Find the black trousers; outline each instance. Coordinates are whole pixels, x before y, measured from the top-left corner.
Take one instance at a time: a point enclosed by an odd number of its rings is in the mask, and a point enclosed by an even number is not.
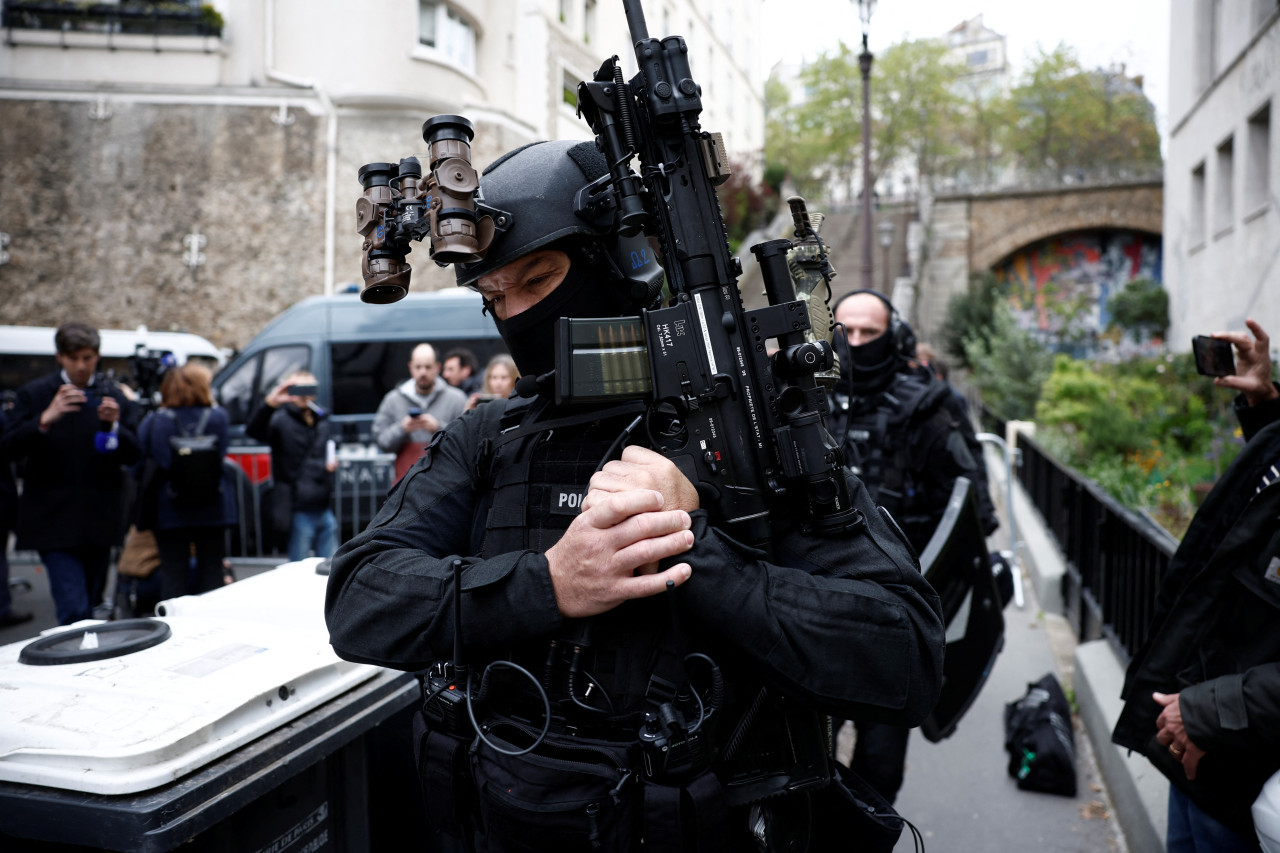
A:
[[[211,591],[223,585],[223,560],[225,556],[225,528],[218,526],[179,528],[155,531],[160,557],[160,600]],[[194,568],[191,562],[194,555]]]
[[[860,721],[855,721],[856,739],[851,769],[860,776],[892,805],[903,782],[906,754],[910,729],[889,724]]]

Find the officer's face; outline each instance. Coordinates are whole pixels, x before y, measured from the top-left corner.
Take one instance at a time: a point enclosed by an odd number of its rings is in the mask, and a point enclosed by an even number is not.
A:
[[[881,299],[869,294],[856,294],[840,302],[835,313],[835,320],[845,326],[848,342],[852,346],[859,346],[875,340],[886,332],[890,319],[887,307]]]
[[[496,318],[505,321],[532,307],[556,289],[564,279],[570,267],[568,254],[558,250],[540,250],[513,261],[477,280],[477,287]]]

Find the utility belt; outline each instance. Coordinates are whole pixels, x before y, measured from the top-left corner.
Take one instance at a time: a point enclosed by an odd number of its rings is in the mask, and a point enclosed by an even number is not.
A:
[[[520,853],[550,850],[573,851],[737,851],[844,850],[857,838],[861,849],[891,851],[902,827],[891,807],[832,759],[825,717],[762,688],[719,744],[706,743],[705,761],[676,776],[655,774],[654,757],[684,744],[645,743],[643,716],[581,727],[554,715],[544,729],[544,722],[492,714],[480,722],[482,737],[469,730],[445,731],[439,713],[415,715],[413,740],[430,827],[461,839],[476,853]],[[626,726],[636,719],[643,721],[637,729]]]

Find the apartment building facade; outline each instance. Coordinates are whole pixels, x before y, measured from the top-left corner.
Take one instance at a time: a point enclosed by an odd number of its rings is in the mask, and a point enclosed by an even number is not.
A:
[[[1272,118],[1280,104],[1280,5],[1274,0],[1178,0],[1172,17],[1168,154],[1165,167],[1164,282],[1170,303],[1170,345],[1177,350],[1189,350],[1192,335],[1227,329],[1243,330],[1245,317],[1254,317],[1274,334],[1280,326],[1280,198],[1277,194],[1277,140]]]
[[[591,137],[575,110],[576,84],[616,53],[632,75],[635,63],[621,0],[214,0],[200,17],[198,3],[191,6],[197,25],[137,14],[140,4],[118,3],[119,15],[90,15],[75,4],[9,2],[0,41],[0,235],[0,311],[9,323],[54,324],[74,316],[107,326],[191,329],[225,345],[243,344],[269,317],[306,295],[337,290],[360,280],[360,240],[353,230],[358,167],[424,152],[420,125],[431,114],[462,113],[476,125],[472,160],[479,168],[512,147],[538,139]],[[723,132],[732,157],[756,166],[763,148],[760,0],[648,0],[643,6],[650,35],[683,34],[690,45],[692,69],[704,92],[703,127]],[[425,247],[410,254],[416,288],[452,287],[452,274],[428,262]]]

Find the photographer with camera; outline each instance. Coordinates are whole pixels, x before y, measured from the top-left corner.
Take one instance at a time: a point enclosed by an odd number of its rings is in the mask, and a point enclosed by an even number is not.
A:
[[[645,447],[644,432],[632,436],[642,405],[601,403],[560,404],[547,390],[557,363],[554,331],[559,318],[617,318],[658,304],[657,290],[633,288],[615,258],[638,257],[646,241],[591,224],[575,213],[575,194],[607,174],[607,160],[592,143],[542,142],[518,148],[492,163],[479,182],[482,198],[508,220],[482,259],[455,265],[458,284],[479,291],[521,373],[516,397],[482,405],[436,434],[425,456],[402,478],[369,528],[344,545],[334,559],[325,610],[333,647],[342,658],[422,673],[425,701],[414,728],[431,831],[457,836],[477,851],[584,850],[820,851],[846,849],[851,832],[870,850],[889,850],[902,825],[883,826],[892,811],[871,794],[850,795],[847,771],[834,779],[825,712],[915,725],[929,712],[938,694],[943,640],[938,598],[923,579],[907,545],[853,477],[837,469],[850,494],[850,524],[828,533],[809,532],[788,512],[770,513],[768,542],[746,545],[713,523],[706,497],[670,459]]]
[[[54,336],[59,371],[20,387],[0,448],[2,454],[25,466],[17,520],[17,548],[37,550],[48,573],[58,623],[63,625],[91,617],[105,587],[111,548],[120,545],[124,535],[125,467],[138,461],[140,452],[134,429],[134,408],[113,381],[97,372],[100,342],[97,329],[74,321],[60,326]]]
[[[408,365],[410,377],[387,393],[381,402],[375,415],[372,430],[375,442],[380,450],[396,454],[395,475],[397,481],[421,455],[423,450],[437,431],[460,415],[466,406],[467,395],[439,377],[440,369],[434,348],[428,343],[421,343],[413,349]]]
[[[308,371],[300,370],[285,376],[256,409],[246,426],[246,434],[271,447],[273,486],[269,503],[272,525],[277,534],[288,533],[287,553],[291,561],[301,560],[313,552],[318,557],[332,557],[338,546],[337,520],[331,506],[335,472],[338,466],[327,413],[315,401],[318,390],[316,377]]]
[[[1239,391],[1234,407],[1247,443],[1202,503],[1165,572],[1148,636],[1130,663],[1121,696],[1126,702],[1111,737],[1114,743],[1145,755],[1170,781],[1167,840],[1169,853],[1213,853],[1259,850],[1250,808],[1266,779],[1280,768],[1280,633],[1276,626],[1277,591],[1280,587],[1280,534],[1275,521],[1280,511],[1280,387],[1273,379],[1268,336],[1261,326],[1249,318],[1248,332],[1219,332],[1210,337],[1227,345],[1217,359],[1197,366],[1221,387]]]

